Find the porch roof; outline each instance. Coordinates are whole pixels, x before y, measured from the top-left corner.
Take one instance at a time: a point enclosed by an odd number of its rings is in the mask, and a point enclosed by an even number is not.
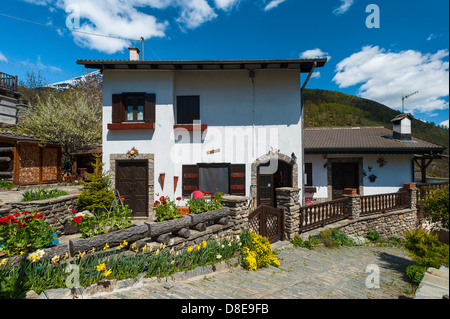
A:
[[[317,67],[323,67],[328,60],[325,58],[316,58],[314,59],[268,59],[246,60],[157,60],[140,60],[136,61],[132,60],[87,60],[81,59],[77,60],[77,64],[84,65],[86,68],[103,70],[108,69],[137,69],[170,70],[221,70],[252,69],[297,69],[303,73],[309,73],[314,67],[315,62]]]
[[[411,141],[404,141],[393,138],[393,131],[382,127],[319,127],[315,128],[304,128],[304,150],[305,154],[356,153],[389,153],[410,154],[441,153],[446,149],[444,147],[412,137]]]

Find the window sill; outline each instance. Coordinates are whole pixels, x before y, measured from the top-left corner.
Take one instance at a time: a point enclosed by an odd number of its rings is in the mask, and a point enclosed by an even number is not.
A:
[[[205,124],[175,124],[174,127],[174,129],[184,129],[190,131],[203,131],[207,129],[207,125]]]
[[[107,128],[110,130],[121,130],[140,129],[154,129],[155,126],[154,123],[111,123],[107,125]]]

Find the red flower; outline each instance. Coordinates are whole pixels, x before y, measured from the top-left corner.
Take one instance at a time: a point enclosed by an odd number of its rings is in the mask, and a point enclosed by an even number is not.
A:
[[[123,196],[120,196],[121,201],[122,200],[125,199],[125,196],[121,195]]]
[[[19,217],[20,215],[20,213],[16,212],[15,214],[14,212],[14,217]]]
[[[176,200],[179,201],[183,198],[180,197],[177,197]]]
[[[0,225],[6,224],[10,222],[9,218],[7,217],[0,217]]]
[[[74,209],[71,210],[72,214],[74,214],[78,212]]]
[[[159,201],[155,201],[154,204],[155,206],[159,204],[160,202]]]
[[[216,197],[213,195],[211,195],[211,199],[214,199]]]
[[[83,217],[81,216],[77,216],[79,217],[76,217],[73,219],[76,224],[80,224],[82,221]]]
[[[24,211],[23,210],[22,215],[26,215],[30,213],[28,211]]]
[[[56,220],[59,218],[56,216],[53,218]]]

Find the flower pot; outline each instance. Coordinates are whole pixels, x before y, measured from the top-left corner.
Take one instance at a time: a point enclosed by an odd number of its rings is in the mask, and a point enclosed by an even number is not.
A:
[[[57,233],[53,232],[55,233],[50,234],[53,235],[55,237],[57,238],[56,239],[52,241],[52,243],[46,246],[49,247],[59,244],[59,239],[57,237],[58,237]]]
[[[180,211],[180,215],[188,215],[189,213],[189,207],[185,207],[177,206],[177,209]]]

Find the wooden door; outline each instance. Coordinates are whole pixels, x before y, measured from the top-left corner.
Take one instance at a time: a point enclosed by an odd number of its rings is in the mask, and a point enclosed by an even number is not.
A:
[[[341,198],[344,188],[352,188],[359,189],[359,164],[356,162],[344,162],[340,163],[332,163],[331,172],[332,170],[332,199],[336,199]]]
[[[148,217],[148,161],[136,161],[116,161],[116,187],[118,190],[120,195],[125,197],[124,202],[126,204],[131,208],[133,212],[131,216],[136,217]]]
[[[270,243],[280,240],[284,240],[284,210],[275,208],[270,206],[262,205],[257,208],[251,213],[249,215],[248,219],[249,229],[254,232],[268,238]]]

